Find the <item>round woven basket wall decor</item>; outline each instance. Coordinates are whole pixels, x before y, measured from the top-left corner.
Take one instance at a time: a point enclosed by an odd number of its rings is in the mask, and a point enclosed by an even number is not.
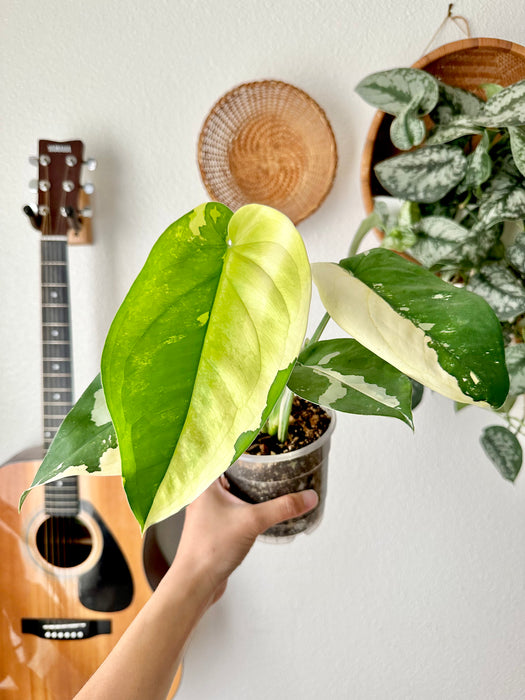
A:
[[[525,47],[504,40],[488,38],[471,38],[447,44],[433,51],[414,63],[412,67],[423,69],[447,84],[474,92],[481,97],[485,97],[479,86],[484,83],[495,83],[506,86],[525,79]],[[369,129],[361,161],[361,188],[364,207],[368,215],[373,209],[375,196],[387,194],[374,175],[373,167],[379,162],[398,153],[390,141],[389,131],[393,116],[377,111]]]
[[[296,224],[312,214],[323,202],[332,186],[337,164],[337,151],[333,131],[323,110],[308,94],[291,85],[277,80],[265,80],[241,84],[226,94],[212,107],[203,125],[198,142],[198,161],[203,183],[212,198],[235,210],[248,203],[266,204],[283,212]]]

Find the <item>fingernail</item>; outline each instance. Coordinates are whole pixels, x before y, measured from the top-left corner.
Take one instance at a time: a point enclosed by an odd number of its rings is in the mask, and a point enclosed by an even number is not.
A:
[[[310,510],[314,508],[318,503],[319,498],[317,492],[314,489],[308,490],[302,492],[303,502],[304,502],[304,506]]]

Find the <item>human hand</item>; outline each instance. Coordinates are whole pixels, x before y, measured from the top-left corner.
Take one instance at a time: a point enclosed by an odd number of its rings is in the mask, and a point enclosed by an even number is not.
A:
[[[167,576],[174,570],[186,569],[189,576],[197,577],[200,584],[205,583],[209,593],[209,604],[215,603],[225,590],[228,577],[243,560],[250,550],[258,535],[277,523],[303,514],[313,509],[318,504],[318,497],[315,491],[311,490],[285,495],[272,500],[257,504],[249,504],[239,499],[229,492],[226,479],[222,476],[186,508],[184,527],[176,556]]]

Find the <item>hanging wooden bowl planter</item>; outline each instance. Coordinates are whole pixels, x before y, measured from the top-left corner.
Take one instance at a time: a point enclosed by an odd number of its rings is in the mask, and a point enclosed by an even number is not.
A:
[[[331,188],[337,166],[337,151],[334,135],[325,113],[317,103],[302,90],[281,81],[265,80],[240,85],[226,94],[213,106],[202,127],[198,145],[198,162],[203,182],[210,196],[234,210],[245,204],[252,203],[266,204],[282,211],[296,224],[311,214],[321,205]]]
[[[447,44],[433,51],[417,61],[412,67],[423,69],[445,83],[471,91],[483,98],[484,92],[478,87],[484,83],[496,83],[505,87],[518,81],[525,79],[525,47],[504,40],[489,38],[471,38]],[[367,214],[371,213],[374,206],[373,197],[387,194],[375,176],[373,168],[379,162],[399,153],[391,143],[389,132],[393,117],[379,110],[375,115],[370,126],[362,156],[360,176],[363,202]]]

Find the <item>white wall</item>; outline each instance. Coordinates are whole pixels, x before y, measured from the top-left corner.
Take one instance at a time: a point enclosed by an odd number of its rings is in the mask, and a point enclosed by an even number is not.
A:
[[[36,151],[38,138],[81,139],[100,164],[95,176],[94,246],[70,248],[75,377],[78,394],[95,374],[108,323],[155,239],[171,221],[207,198],[196,166],[196,143],[202,122],[212,104],[226,91],[244,81],[273,77],[300,86],[324,107],[336,134],[340,161],[334,188],[321,209],[299,226],[312,260],[335,260],[344,255],[350,237],[363,215],[358,180],[360,154],[373,111],[352,92],[356,83],[371,71],[414,63],[445,16],[448,2],[395,0],[241,0],[137,2],[4,0],[0,12],[0,117],[0,290],[2,295],[0,433],[0,462],[40,440],[39,242],[20,210],[32,198],[25,186],[34,173],[26,158]],[[415,435],[400,423],[383,419],[340,417],[333,448],[327,509],[321,528],[284,546],[258,543],[241,569],[232,578],[226,596],[203,620],[186,655],[181,700],[348,698],[363,700],[517,700],[525,696],[525,475],[512,486],[499,477],[478,445],[478,433],[493,417],[473,408],[454,417],[451,403],[429,394],[417,412]],[[454,9],[469,19],[473,36],[494,36],[525,44],[525,10],[522,0],[461,0]],[[451,25],[434,46],[463,36]],[[316,300],[313,317],[321,312]]]

